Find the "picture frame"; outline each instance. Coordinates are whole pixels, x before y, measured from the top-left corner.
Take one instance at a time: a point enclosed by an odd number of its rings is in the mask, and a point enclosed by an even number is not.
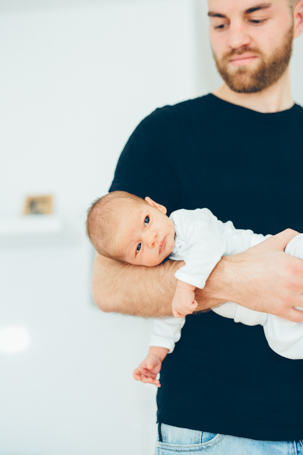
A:
[[[23,211],[23,215],[48,215],[53,213],[53,196],[51,195],[37,195],[33,196],[27,196],[25,202],[24,210]]]

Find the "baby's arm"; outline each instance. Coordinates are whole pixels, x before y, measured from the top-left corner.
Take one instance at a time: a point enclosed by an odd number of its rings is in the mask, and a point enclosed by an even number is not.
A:
[[[179,280],[201,289],[204,288],[207,279],[214,268],[225,253],[225,241],[220,229],[220,225],[217,218],[206,208],[189,211],[182,209],[172,213],[171,218],[175,226],[177,234],[179,234],[186,247],[183,258],[186,265],[177,270],[175,277]],[[170,259],[180,260],[179,257],[172,254]]]
[[[175,293],[172,304],[173,315],[177,318],[181,318],[194,312],[198,306],[195,296],[196,287],[201,289],[205,286],[206,280],[225,252],[225,242],[220,230],[220,225],[217,219],[207,208],[191,211],[182,209],[175,212],[170,216],[173,222],[181,245],[180,249],[181,253],[177,251],[169,257],[176,260],[184,259],[185,265],[178,270],[175,275],[178,280]],[[183,255],[181,259],[180,255]]]
[[[150,341],[150,346],[148,354],[144,361],[140,363],[139,367],[134,370],[133,375],[134,379],[139,380],[145,383],[150,383],[160,387],[160,382],[156,378],[161,369],[162,363],[168,353],[172,352],[177,341],[179,341],[181,334],[181,330],[185,322],[185,318],[181,319],[177,319],[173,317],[155,318]]]
[[[156,385],[157,387],[161,387],[160,381],[156,378],[161,369],[162,362],[170,351],[166,348],[155,346],[150,346],[148,353],[146,357],[134,371],[133,376],[135,380]]]
[[[267,235],[257,234],[249,229],[238,229],[234,227],[232,221],[223,222],[219,220],[218,221],[221,233],[225,239],[226,251],[226,255],[234,255],[242,252],[260,243],[268,238],[273,236],[269,234]]]

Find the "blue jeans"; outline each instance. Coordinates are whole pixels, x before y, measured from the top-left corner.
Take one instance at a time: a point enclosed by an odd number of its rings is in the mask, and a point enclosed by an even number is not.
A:
[[[165,424],[159,424],[158,439],[155,455],[179,455],[183,454],[202,455],[281,455],[303,455],[303,441],[261,441],[224,435],[173,427]]]

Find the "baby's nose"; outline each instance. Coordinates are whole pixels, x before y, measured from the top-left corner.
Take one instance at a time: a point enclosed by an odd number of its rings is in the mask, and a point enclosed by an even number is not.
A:
[[[155,232],[150,232],[147,238],[147,243],[150,248],[154,247],[155,244],[157,240],[157,233]]]

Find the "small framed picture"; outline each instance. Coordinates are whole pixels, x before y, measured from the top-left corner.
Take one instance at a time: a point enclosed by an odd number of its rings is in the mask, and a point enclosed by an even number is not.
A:
[[[53,212],[53,196],[49,195],[42,195],[40,196],[27,196],[26,198],[25,205],[23,213],[25,215],[45,215],[52,214]]]

